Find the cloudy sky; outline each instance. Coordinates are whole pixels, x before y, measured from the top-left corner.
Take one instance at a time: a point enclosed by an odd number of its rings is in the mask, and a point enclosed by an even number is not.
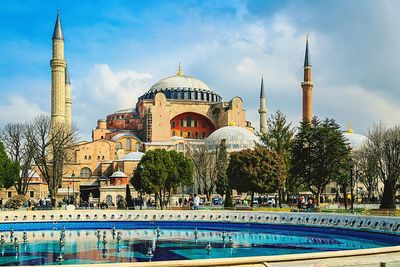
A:
[[[230,0],[200,1],[103,1],[99,0],[85,1],[19,1],[0,1],[0,124],[16,121],[25,121],[42,112],[50,114],[50,75],[51,39],[58,6],[60,10],[65,40],[65,53],[71,76],[73,95],[73,120],[77,123],[82,137],[88,139],[97,120],[116,110],[134,106],[138,97],[159,80],[176,73],[178,64],[182,62],[184,73],[201,79],[226,100],[236,96],[242,96],[248,119],[258,128],[258,100],[261,74],[263,74],[269,115],[280,108],[296,126],[301,118],[301,87],[305,42],[305,36],[309,33],[314,86],[314,116],[334,118],[345,130],[350,120],[356,132],[366,133],[373,123],[382,121],[390,125],[400,124],[400,49],[399,18],[400,1],[337,0],[333,1],[234,1]]]

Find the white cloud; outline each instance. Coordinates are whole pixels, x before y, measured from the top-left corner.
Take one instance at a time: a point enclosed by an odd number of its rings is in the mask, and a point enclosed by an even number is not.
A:
[[[31,102],[21,96],[14,96],[9,97],[7,102],[0,106],[0,125],[8,123],[20,122],[24,122],[32,120],[36,116],[45,112],[41,109],[37,103]]]
[[[135,107],[138,97],[148,90],[149,84],[151,77],[150,73],[141,73],[131,70],[112,70],[108,64],[96,64],[89,70],[87,75],[83,79],[81,83],[78,82],[77,87],[72,86],[73,98],[73,120],[77,123],[82,135],[87,139],[90,134],[92,128],[96,127],[96,121],[100,118],[104,118],[109,114],[119,109],[130,108]]]

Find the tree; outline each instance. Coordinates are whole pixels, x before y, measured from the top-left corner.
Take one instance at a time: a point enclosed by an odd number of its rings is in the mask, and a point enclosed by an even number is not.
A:
[[[70,128],[60,124],[52,125],[50,117],[45,115],[38,115],[28,127],[28,141],[34,148],[34,152],[33,156],[35,164],[39,170],[47,184],[52,205],[56,206],[56,197],[64,175],[65,174],[63,170],[65,165],[72,163],[73,155],[71,155],[69,148],[76,141],[77,133],[75,126]]]
[[[319,206],[321,193],[328,183],[343,174],[348,169],[350,158],[350,149],[339,127],[333,119],[325,119],[322,123],[315,116],[311,122],[302,122],[299,128],[292,145],[291,168],[291,175],[306,185],[311,192],[316,195],[317,201],[317,206]]]
[[[227,171],[229,179],[229,182],[232,187],[240,192],[251,192],[251,205],[253,207],[254,193],[260,193],[275,192],[282,187],[285,181],[287,173],[283,159],[275,152],[263,147],[258,147],[253,150],[248,149],[237,152],[230,153],[230,159]]]
[[[259,136],[262,142],[262,145],[277,153],[281,156],[284,161],[285,166],[287,171],[289,172],[290,164],[290,155],[291,157],[290,149],[294,134],[294,130],[291,125],[291,123],[286,122],[286,116],[279,109],[276,113],[271,115],[267,122],[267,132]],[[288,175],[284,187],[279,189],[279,204],[281,205],[282,200],[285,192],[284,191],[292,193],[300,186],[297,181],[293,179],[291,175]]]
[[[379,177],[384,185],[384,189],[381,201],[381,208],[388,209],[396,209],[396,192],[400,187],[400,126],[396,126],[388,129],[383,123],[376,125],[369,131],[368,138],[369,139],[366,144],[366,152],[369,158],[377,161],[377,165]]]
[[[218,150],[219,150],[218,155],[216,166],[217,166],[216,192],[219,194],[223,197],[224,195],[228,195],[227,192],[230,191],[229,187],[227,174],[228,160],[228,155],[226,145],[226,141],[224,138],[220,143]]]
[[[126,199],[127,207],[130,208],[134,206],[133,204],[132,197],[129,185],[128,183],[126,186]]]
[[[354,157],[357,169],[359,170],[359,181],[366,187],[367,191],[367,201],[371,203],[372,196],[378,189],[379,175],[378,160],[374,153],[369,153],[367,147],[364,147],[354,153]]]
[[[35,172],[32,171],[32,166],[34,162],[33,156],[34,154],[34,148],[32,144],[28,141],[27,135],[28,125],[20,123],[10,123],[5,125],[5,126],[1,132],[1,138],[5,145],[6,150],[11,160],[19,165],[21,171],[19,177],[15,180],[14,186],[16,190],[19,195],[26,195],[28,188],[28,186]]]
[[[192,181],[193,169],[191,161],[185,158],[182,154],[175,151],[168,151],[161,149],[154,149],[156,150],[149,151],[143,156],[131,180],[131,182],[135,189],[140,192],[153,193],[155,194],[156,201],[158,200],[162,210],[168,202],[172,192],[180,186],[190,185]]]
[[[19,174],[20,170],[18,164],[9,159],[8,155],[6,154],[4,146],[2,142],[0,142],[0,187],[4,188],[8,188],[14,185],[17,180],[18,180],[20,176]]]
[[[189,146],[188,157],[192,160],[195,172],[195,176],[197,181],[197,193],[203,193],[207,195],[207,199],[210,199],[211,195],[214,191],[217,183],[219,170],[218,162],[219,154],[219,148],[211,149],[208,148],[207,144],[193,144]]]

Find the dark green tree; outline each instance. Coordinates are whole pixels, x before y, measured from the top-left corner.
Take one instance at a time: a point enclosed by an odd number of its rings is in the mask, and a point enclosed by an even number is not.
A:
[[[130,208],[134,206],[133,204],[131,192],[129,185],[128,183],[126,186],[126,197],[127,207]]]
[[[193,169],[191,161],[185,158],[182,154],[175,151],[168,151],[161,149],[156,149],[146,153],[142,158],[131,180],[131,183],[139,193],[154,193],[157,201],[159,200],[160,208],[164,210],[165,205],[169,202],[169,198],[174,190],[175,192],[179,186],[183,186],[190,185],[192,181]]]
[[[225,207],[232,207],[231,190],[228,181],[227,171],[228,165],[228,155],[226,145],[226,141],[225,139],[221,140],[218,150],[220,151],[217,154],[217,165],[216,163],[217,169],[216,192],[222,196],[223,198],[225,195],[225,204],[224,202]]]
[[[16,181],[20,178],[20,174],[19,176],[20,169],[18,164],[9,159],[8,155],[6,154],[4,146],[2,142],[0,142],[0,187],[5,188],[9,188],[14,185]]]
[[[282,187],[285,181],[287,173],[283,159],[275,152],[263,147],[258,147],[253,150],[248,149],[231,153],[227,172],[229,179],[229,184],[235,189],[240,192],[251,192],[251,205],[253,207],[254,193],[260,193],[275,192]]]
[[[294,135],[294,130],[291,124],[287,122],[286,117],[279,109],[276,113],[271,115],[267,122],[267,132],[264,134],[260,134],[262,145],[277,153],[281,156],[284,161],[287,170],[289,173],[290,165],[290,160],[291,152],[290,154],[291,145]],[[296,192],[300,186],[300,183],[290,175],[288,174],[284,187],[279,189],[279,204],[281,205],[284,193],[296,193]]]
[[[309,190],[317,197],[317,206],[319,206],[321,193],[328,183],[340,176],[348,169],[350,158],[350,149],[347,142],[340,129],[339,125],[332,119],[326,119],[322,122],[315,116],[311,122],[302,122],[294,139],[292,147],[291,168],[291,175],[306,185]]]

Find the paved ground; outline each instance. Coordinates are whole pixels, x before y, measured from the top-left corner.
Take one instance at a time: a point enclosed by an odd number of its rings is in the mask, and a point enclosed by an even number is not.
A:
[[[299,261],[280,263],[272,263],[265,265],[272,267],[337,267],[341,266],[364,267],[400,267],[400,253],[391,253],[389,254],[373,255],[352,257],[327,259],[321,260]]]

